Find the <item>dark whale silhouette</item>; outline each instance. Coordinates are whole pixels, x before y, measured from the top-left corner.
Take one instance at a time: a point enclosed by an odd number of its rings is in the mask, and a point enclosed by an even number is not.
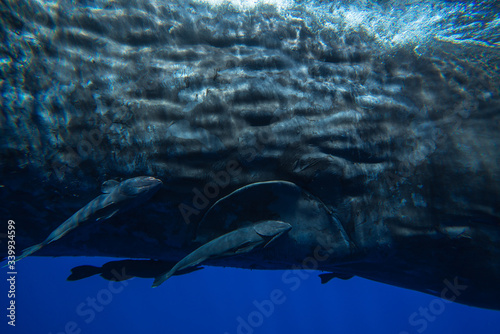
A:
[[[213,12],[208,5],[170,1],[164,5],[140,1],[114,1],[102,8],[59,0],[57,7],[42,7],[38,2],[27,0],[2,4],[2,56],[2,107],[0,135],[2,216],[17,220],[17,242],[20,249],[39,243],[54,229],[99,194],[99,184],[110,179],[122,180],[145,174],[162,180],[164,185],[149,202],[96,226],[83,226],[37,252],[41,256],[109,256],[125,258],[145,258],[177,262],[202,245],[218,237],[263,220],[277,220],[292,225],[291,231],[264,249],[208,261],[206,265],[289,270],[308,267],[345,279],[353,275],[423,292],[473,306],[500,309],[500,159],[498,48],[497,41],[468,38],[462,42],[437,34],[399,44],[361,27],[354,27],[341,16],[327,24],[299,6],[289,15],[271,7],[244,11],[228,9]],[[465,23],[450,17],[451,26]]]
[[[75,281],[90,277],[98,274],[103,278],[110,281],[124,281],[135,277],[146,278],[153,278],[172,268],[175,264],[174,262],[150,260],[121,260],[119,261],[110,261],[99,267],[89,265],[85,265],[74,267],[67,279],[69,281]],[[181,275],[202,269],[202,267],[197,266],[178,271],[173,275]]]

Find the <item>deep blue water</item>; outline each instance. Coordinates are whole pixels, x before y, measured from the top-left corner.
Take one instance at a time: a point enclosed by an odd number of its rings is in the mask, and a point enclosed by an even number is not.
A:
[[[29,257],[17,264],[16,291],[16,327],[8,326],[6,314],[8,284],[6,271],[2,268],[0,281],[1,309],[0,333],[78,334],[83,333],[230,333],[395,333],[473,333],[500,334],[500,312],[444,302],[432,296],[355,277],[348,280],[335,279],[322,286],[316,272],[300,272],[298,287],[288,284],[282,279],[283,271],[254,271],[226,268],[206,268],[188,275],[173,278],[158,288],[151,289],[152,279],[137,278],[120,283],[111,283],[97,276],[75,282],[65,281],[72,267],[85,264],[102,265],[113,258],[79,258],[75,257],[51,258]],[[424,41],[431,35],[440,40],[453,40],[457,44],[463,42],[481,43],[497,51],[500,36],[498,32],[498,14],[479,11],[473,14],[466,11],[467,3],[462,3],[449,27],[436,26],[446,11],[444,5],[434,11],[434,1],[406,15],[385,17],[380,20],[366,9],[346,11],[341,18],[353,16],[350,22],[363,22],[365,29],[371,28],[381,44],[394,45]],[[481,21],[483,16],[488,18],[488,22],[497,22],[482,29],[472,28],[467,20]],[[417,13],[427,13],[425,25]],[[2,219],[30,219],[26,217],[2,217]],[[402,29],[409,20],[415,27]],[[463,24],[465,28],[453,29],[453,25]],[[317,11],[328,7],[323,2]]]
[[[187,275],[172,278],[159,288],[151,289],[152,279],[134,279],[120,283],[110,283],[97,276],[76,282],[65,281],[71,268],[81,264],[104,264],[109,258],[42,258],[30,257],[18,264],[16,293],[17,313],[15,329],[7,325],[4,317],[0,328],[2,333],[97,333],[194,333],[198,332],[215,333],[391,333],[471,333],[500,334],[500,314],[496,311],[487,310],[451,303],[442,308],[433,296],[374,282],[356,277],[349,280],[334,280],[322,286],[316,273],[311,272],[309,277],[300,280],[300,284],[295,291],[281,280],[283,271],[269,272],[222,268],[209,268]],[[276,288],[284,293],[277,300],[282,303],[271,308],[265,302]],[[7,289],[6,280],[2,279],[1,290],[3,295]],[[262,314],[254,303],[261,304],[268,316]],[[248,326],[240,327],[239,316]],[[412,315],[415,322],[413,327],[408,320]],[[5,309],[5,297],[1,305]],[[91,301],[95,300],[95,311]]]

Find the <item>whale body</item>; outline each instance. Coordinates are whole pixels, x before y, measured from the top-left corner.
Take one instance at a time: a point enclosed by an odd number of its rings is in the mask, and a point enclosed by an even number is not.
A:
[[[498,147],[500,140],[499,50],[494,31],[475,34],[459,28],[465,18],[436,6],[423,13],[431,18],[417,36],[410,34],[415,28],[403,27],[399,34],[385,34],[381,27],[369,29],[370,20],[349,21],[348,6],[327,4],[295,4],[288,8],[265,6],[242,10],[230,6],[217,8],[201,2],[152,3],[140,0],[75,5],[70,1],[51,3],[26,0],[2,3],[2,110],[0,128],[2,215],[16,220],[19,249],[35,244],[98,194],[95,189],[106,179],[151,175],[165,184],[150,201],[118,218],[114,217],[97,226],[85,226],[36,252],[41,256],[104,256],[154,259],[176,263],[208,241],[260,221],[275,220],[290,224],[292,229],[269,247],[227,258],[211,259],[203,265],[288,270],[303,268],[305,263],[335,278],[357,276],[434,295],[473,306],[500,309],[500,159]]]
[[[27,248],[18,256],[13,260],[18,261],[26,257],[31,255],[46,245],[60,239],[68,233],[84,223],[98,221],[103,221],[119,213],[138,205],[152,197],[162,184],[161,181],[152,177],[140,176],[120,182],[109,180],[103,183],[102,188],[103,194],[98,196],[70,217],[59,226],[45,239],[42,242]]]

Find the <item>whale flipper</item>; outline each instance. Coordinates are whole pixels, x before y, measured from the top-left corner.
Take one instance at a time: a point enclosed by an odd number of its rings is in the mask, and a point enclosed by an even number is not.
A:
[[[350,274],[336,273],[323,273],[325,274],[321,274],[317,275],[319,276],[321,280],[321,284],[325,284],[329,282],[331,280],[335,278],[338,278],[343,280],[347,280],[355,276]]]
[[[229,256],[249,252],[262,245],[265,247],[271,242],[291,229],[291,225],[283,222],[270,220],[261,222],[229,232],[203,245],[195,250],[180,261],[169,271],[156,277],[152,287],[157,287],[179,270],[182,270],[197,265],[208,259]]]
[[[34,253],[46,245],[59,239],[77,227],[89,221],[98,221],[105,220],[113,216],[119,212],[125,211],[147,200],[158,191],[162,184],[161,180],[151,177],[145,176],[141,176],[125,180],[121,183],[111,180],[104,182],[101,188],[103,194],[97,197],[79,210],[54,230],[45,240],[40,243],[23,250],[22,254],[15,259],[16,262]]]
[[[37,244],[24,249],[20,256],[16,257],[16,262],[34,253],[43,247],[46,243],[44,242]]]

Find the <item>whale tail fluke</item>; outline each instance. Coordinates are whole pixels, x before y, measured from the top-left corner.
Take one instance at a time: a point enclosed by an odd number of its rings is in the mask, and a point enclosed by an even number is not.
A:
[[[102,272],[102,268],[89,265],[81,265],[83,266],[78,266],[71,269],[71,274],[68,276],[67,281],[74,281],[79,280],[95,275],[99,274]]]
[[[353,277],[354,275],[349,274],[337,273],[323,273],[325,274],[320,274],[319,276],[321,280],[321,284],[325,284],[327,283],[334,278],[338,278],[343,280],[347,280]]]
[[[15,262],[17,262],[41,249],[45,244],[43,242],[27,248],[22,251],[21,255],[20,255],[15,258]],[[8,261],[7,264],[6,264],[1,267],[7,267],[9,263]],[[6,258],[5,258],[1,260],[3,261],[4,259],[8,259]]]
[[[45,245],[44,243],[40,243],[33,246],[24,249],[20,256],[16,257],[16,262],[21,260],[26,257],[31,255],[40,249]]]
[[[171,270],[169,272],[160,276],[156,277],[153,283],[152,287],[154,288],[159,286],[169,278],[172,276],[175,271]]]

